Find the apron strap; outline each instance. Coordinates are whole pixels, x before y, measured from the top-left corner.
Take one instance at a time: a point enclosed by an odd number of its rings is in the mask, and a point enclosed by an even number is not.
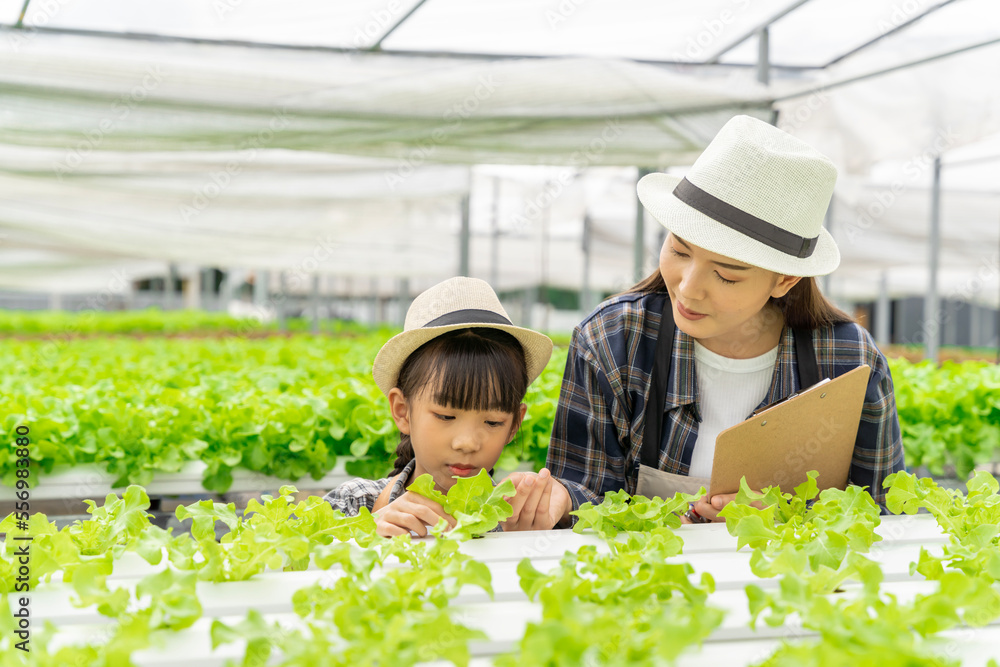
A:
[[[810,387],[820,381],[820,371],[816,357],[812,337],[812,333],[810,329],[795,328],[793,332],[794,343],[800,386],[800,390]]]
[[[661,315],[661,319],[650,380],[650,385],[646,402],[644,432],[640,458],[642,464],[655,469],[659,469],[659,446],[661,442],[665,400],[672,361],[672,351],[675,329],[670,298],[665,296]]]

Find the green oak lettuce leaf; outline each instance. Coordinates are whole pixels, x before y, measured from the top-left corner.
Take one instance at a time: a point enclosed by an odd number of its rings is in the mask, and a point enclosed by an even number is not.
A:
[[[91,518],[86,521],[77,521],[68,529],[82,555],[100,555],[112,548],[118,556],[127,546],[131,546],[150,525],[147,511],[151,504],[144,488],[136,485],[128,487],[121,498],[112,493],[107,495],[104,505],[99,507],[91,500],[85,500]]]
[[[820,493],[819,498],[806,513],[804,520],[815,524],[823,529],[843,533],[847,539],[851,549],[860,552],[867,552],[874,543],[882,539],[874,530],[881,522],[880,509],[871,496],[864,487],[851,485],[844,489],[829,488]]]
[[[240,524],[240,520],[237,516],[234,503],[225,504],[214,502],[210,500],[203,500],[186,506],[178,506],[175,512],[176,518],[180,521],[190,518],[192,522],[191,535],[198,541],[215,540],[215,521],[221,521],[232,531]]]
[[[135,542],[134,549],[136,553],[151,565],[158,565],[161,561],[165,550],[169,561],[179,570],[193,570],[198,569],[198,565],[195,561],[196,557],[200,552],[198,543],[186,532],[176,536],[172,536],[172,528],[165,530],[154,525],[150,525],[139,537]]]
[[[927,509],[935,518],[940,527],[958,543],[970,546],[974,545],[996,547],[992,530],[982,526],[1000,524],[1000,499],[995,494],[994,489],[998,488],[997,481],[988,473],[981,471],[966,484],[970,495],[965,495],[958,489],[943,489],[931,478],[918,478],[906,472],[898,472],[886,478],[884,486],[887,490],[887,506],[891,512],[913,514],[922,508]]]
[[[447,502],[446,495],[437,490],[432,476],[428,474],[418,476],[406,490],[427,498],[439,504],[444,508]]]
[[[701,642],[721,623],[723,612],[707,605],[708,596],[715,588],[711,577],[703,576],[699,585],[690,580],[695,569],[689,564],[666,562],[662,551],[673,547],[659,539],[646,539],[646,533],[630,532],[618,553],[599,552],[594,544],[564,554],[559,567],[543,574],[526,557],[518,566],[521,587],[530,599],[539,601],[542,606],[541,621],[529,623],[516,652],[498,657],[495,664],[507,666],[535,665],[548,667],[586,664],[631,665],[672,664],[680,653]],[[661,526],[655,538],[663,538],[669,528]]]
[[[926,636],[953,628],[961,623],[974,627],[979,627],[989,624],[1000,615],[1000,593],[988,578],[970,575],[953,570],[944,573],[939,580],[939,589],[933,593],[918,595],[912,604],[912,610],[909,625],[922,635]]]
[[[130,600],[130,594],[127,588],[117,588],[113,591],[108,588],[106,581],[112,570],[112,563],[105,561],[92,561],[79,565],[76,569],[72,585],[77,598],[69,600],[75,607],[84,607],[96,605],[98,613],[112,618],[116,618],[125,613]]]
[[[771,506],[761,509],[731,501],[718,515],[725,519],[727,529],[731,535],[738,538],[737,550],[742,549],[745,545],[755,549],[761,548],[779,537],[775,523],[775,507]]]
[[[779,539],[779,531],[777,526],[782,505],[787,506],[787,501],[780,492],[780,487],[769,487],[762,493],[750,489],[744,476],[740,482],[740,488],[734,500],[728,504],[719,512],[719,516],[725,519],[728,532],[738,538],[738,550],[748,545],[754,549],[762,548],[774,540]],[[756,508],[752,503],[760,503],[764,509]]]
[[[197,574],[193,572],[179,573],[168,567],[157,573],[147,576],[140,580],[136,586],[136,597],[141,598],[148,595],[150,599],[150,626],[154,628],[168,628],[175,631],[189,627],[202,616],[202,608],[196,593]]]
[[[217,619],[213,620],[210,629],[211,644],[213,651],[224,644],[245,640],[247,644],[243,667],[262,667],[268,663],[273,647],[282,640],[295,639],[299,637],[297,632],[284,629],[277,622],[268,622],[256,609],[249,609],[246,618],[231,626]]]
[[[534,567],[530,558],[525,557],[519,563],[516,570],[519,577],[520,586],[529,599],[533,601],[539,592],[545,587],[550,584],[556,579],[555,575],[543,573]]]
[[[992,506],[1000,504],[1000,499],[997,495],[1000,490],[1000,483],[989,473],[985,471],[977,470],[974,475],[966,484],[968,492],[967,496],[970,502],[982,501]]]
[[[342,542],[353,540],[362,547],[366,547],[381,539],[376,532],[377,526],[374,518],[367,507],[361,507],[357,516],[347,517],[339,510],[333,510],[332,515],[332,524],[314,533],[314,537],[330,535]],[[322,503],[332,510],[330,505],[326,501]]]
[[[67,528],[58,531],[43,513],[30,514],[28,534],[33,537],[31,544],[31,564],[28,582],[30,589],[34,589],[39,581],[50,581],[54,574],[81,562],[79,549],[73,541]],[[5,534],[3,552],[0,556],[0,593],[14,592],[20,564],[16,549],[24,542],[14,539],[21,531],[16,531],[15,515],[12,513],[0,523],[0,532]]]
[[[808,561],[808,557],[804,550],[795,548],[780,549],[776,554],[769,554],[763,549],[754,549],[750,561],[751,570],[757,577],[768,578],[791,573],[802,573],[806,568]]]
[[[134,550],[150,565],[157,565],[162,561],[164,551],[172,542],[174,538],[171,534],[172,529],[163,529],[157,526],[153,525],[139,536],[134,546]]]
[[[336,540],[343,541],[356,540],[360,546],[367,546],[377,539],[375,522],[367,507],[362,506],[357,516],[347,517],[339,510],[334,510],[331,504],[319,496],[312,496],[298,503],[293,509],[293,513],[296,518],[294,529],[309,539],[312,544],[329,544]]]
[[[645,532],[660,528],[678,528],[681,524],[679,514],[686,512],[690,504],[704,496],[705,490],[703,486],[696,494],[675,493],[672,498],[665,500],[658,497],[649,498],[640,495],[630,496],[623,490],[606,493],[601,503],[597,505],[587,502],[571,513],[578,518],[573,530],[579,534],[589,528],[608,541],[622,532]]]
[[[468,478],[457,477],[454,484],[447,494],[443,494],[436,490],[432,476],[428,474],[419,476],[407,489],[440,504],[446,513],[455,518],[458,524],[452,529],[447,531],[447,523],[442,518],[432,530],[433,535],[449,539],[464,540],[489,532],[512,515],[513,509],[505,497],[514,497],[516,490],[510,478],[495,486],[488,472],[484,468],[476,476]]]
[[[309,540],[300,534],[282,532],[277,526],[266,522],[252,523],[244,521],[240,530],[231,532],[223,536],[221,543],[227,548],[224,555],[227,568],[227,580],[234,581],[246,580],[266,569],[278,570],[287,569],[304,569],[295,565],[303,560],[308,561],[310,546]]]
[[[771,487],[759,493],[749,489],[744,478],[735,501],[726,506],[719,514],[726,519],[727,530],[738,539],[738,548],[749,546],[754,549],[750,563],[752,572],[761,577],[773,577],[785,574],[805,575],[807,570],[812,573],[814,584],[824,590],[833,590],[846,578],[862,578],[856,566],[844,561],[855,554],[867,553],[875,542],[881,539],[874,531],[880,522],[879,508],[863,487],[851,486],[845,490],[827,489],[818,494],[815,473],[811,472],[807,481],[797,487],[794,494],[776,494],[777,487]],[[767,505],[762,510],[748,503]]]
[[[275,498],[267,494],[261,496],[262,503],[253,497],[249,500],[243,514],[245,520],[256,520],[265,519],[273,524],[280,524],[288,521],[295,507],[294,496],[297,492],[297,488],[292,485],[285,485],[279,488],[279,496]]]
[[[383,558],[376,549],[358,548],[348,543],[338,543],[329,545],[321,545],[313,549],[312,556],[318,568],[326,570],[336,564],[340,566],[344,572],[353,577],[368,580],[371,572],[375,565],[381,563]]]
[[[916,514],[920,506],[920,496],[917,490],[917,482],[918,478],[911,474],[898,472],[888,475],[883,482],[883,488],[887,489],[886,500],[886,505],[890,512],[896,515],[904,513],[910,515]]]
[[[848,543],[846,537],[841,533],[827,529],[815,538],[805,543],[804,550],[808,558],[810,567],[814,572],[819,570],[822,565],[834,570],[838,569],[848,553]]]

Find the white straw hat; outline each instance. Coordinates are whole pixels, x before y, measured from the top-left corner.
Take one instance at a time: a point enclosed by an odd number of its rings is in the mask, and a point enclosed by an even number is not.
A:
[[[500,329],[510,334],[520,342],[525,355],[529,384],[539,376],[549,361],[553,346],[551,339],[541,333],[513,325],[495,293],[487,282],[476,278],[455,277],[433,286],[416,297],[407,312],[403,332],[388,340],[377,354],[373,366],[373,376],[377,385],[386,396],[397,383],[399,371],[406,359],[423,344],[449,331],[470,327]]]
[[[831,160],[802,141],[760,120],[746,116],[737,116],[728,121],[683,178],[656,172],[645,176],[636,184],[639,199],[652,216],[675,235],[694,245],[742,262],[782,274],[797,276],[816,276],[831,273],[840,263],[840,253],[832,237],[822,226],[838,173]]]

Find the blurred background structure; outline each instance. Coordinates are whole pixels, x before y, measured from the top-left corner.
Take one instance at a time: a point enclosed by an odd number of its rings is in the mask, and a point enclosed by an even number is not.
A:
[[[353,2],[233,0],[0,0],[0,307],[30,309],[204,308],[269,319],[294,316],[400,323],[411,296],[447,277],[461,273],[490,280],[519,324],[568,331],[605,295],[622,290],[654,269],[663,231],[638,208],[634,183],[647,170],[683,171],[731,116],[744,112],[772,122],[830,155],[841,173],[826,223],[841,247],[843,263],[822,285],[835,301],[856,313],[882,343],[920,343],[935,357],[939,343],[1000,348],[1000,14],[996,0],[726,0],[692,2],[637,0],[357,0]]]

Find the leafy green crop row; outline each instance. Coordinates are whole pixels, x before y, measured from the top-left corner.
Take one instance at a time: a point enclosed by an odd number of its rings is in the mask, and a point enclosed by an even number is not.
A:
[[[211,624],[211,645],[246,641],[242,665],[387,664],[409,665],[438,659],[467,666],[470,641],[487,639],[481,631],[461,625],[450,604],[467,584],[494,595],[489,567],[460,553],[455,539],[413,542],[406,536],[387,540],[375,537],[371,515],[343,518],[317,497],[293,504],[291,487],[248,507],[242,519],[225,505],[205,501],[178,509],[178,518],[193,520],[192,537],[177,537],[148,524],[146,493],[134,486],[123,497],[109,496],[101,508],[91,503],[91,519],[57,531],[40,515],[31,516],[32,551],[47,569],[41,578],[58,575],[73,587],[77,607],[92,607],[117,621],[101,641],[49,650],[46,641],[57,631],[50,624],[37,638],[30,664],[44,666],[75,664],[103,667],[130,664],[131,655],[196,622],[203,614],[195,586],[197,580],[225,582],[250,578],[264,569],[301,570],[311,562],[323,570],[337,564],[340,573],[294,592],[291,598],[298,626],[273,623],[252,609],[241,622]],[[884,577],[878,562],[865,555],[877,540],[878,512],[870,497],[859,489],[819,491],[813,474],[790,495],[773,488],[755,494],[743,485],[735,503],[726,508],[728,531],[755,551],[750,564],[760,577],[780,576],[778,588],[746,587],[751,623],[783,627],[793,615],[814,637],[784,642],[760,665],[958,665],[941,654],[934,635],[961,625],[977,628],[1000,617],[1000,593],[990,555],[998,551],[1000,486],[992,476],[980,472],[968,484],[968,494],[942,489],[931,480],[900,473],[887,480],[888,506],[895,513],[928,509],[952,538],[942,559],[921,550],[920,561],[910,566],[937,585],[907,602],[880,588]],[[580,507],[578,533],[593,525],[607,539],[607,553],[590,544],[564,554],[557,569],[542,573],[526,557],[518,566],[521,589],[541,606],[541,621],[529,622],[516,650],[496,658],[497,665],[671,665],[688,647],[702,643],[722,622],[724,612],[712,604],[716,584],[707,572],[694,581],[692,564],[679,560],[684,541],[673,529],[689,498],[679,494],[667,500],[614,495],[601,505]],[[482,479],[460,480],[442,501],[471,513],[467,525],[501,520]],[[123,551],[135,551],[154,566],[166,555],[170,565],[139,580],[134,589],[110,587],[108,577]],[[6,601],[0,608],[0,667],[24,666],[29,657],[11,647],[16,626]],[[14,563],[14,515],[0,523],[7,536],[1,560]],[[214,526],[219,520],[231,530],[216,544]]]
[[[441,656],[461,665],[469,660],[468,641],[484,635],[452,622],[448,603],[464,585],[477,585],[492,596],[490,569],[458,552],[457,541],[494,528],[499,520],[492,499],[483,499],[483,486],[494,487],[488,477],[459,480],[444,501],[460,507],[461,521],[455,532],[431,543],[411,543],[408,535],[391,540],[376,537],[373,517],[366,511],[347,519],[318,496],[293,504],[294,487],[282,487],[280,497],[263,496],[263,504],[252,500],[241,519],[232,506],[204,501],[177,509],[177,518],[193,520],[192,535],[175,536],[149,523],[149,500],[142,487],[131,486],[121,498],[110,494],[101,508],[90,502],[91,518],[58,531],[42,514],[31,515],[28,531],[19,531],[13,513],[0,523],[0,532],[7,534],[0,558],[0,591],[13,591],[18,560],[17,538],[26,532],[33,538],[30,590],[56,576],[73,587],[76,607],[90,607],[117,621],[103,643],[63,647],[50,653],[45,636],[38,638],[29,664],[60,666],[71,664],[112,667],[131,665],[130,653],[154,646],[166,634],[189,627],[203,615],[195,585],[198,580],[223,582],[247,580],[266,569],[290,571],[303,570],[311,563],[324,570],[339,564],[342,573],[329,588],[319,583],[294,592],[293,609],[305,620],[308,633],[267,624],[255,610],[234,627],[215,620],[210,628],[213,647],[233,640],[248,639],[245,665],[267,665],[273,648],[285,655],[281,665],[329,665],[381,664],[412,664]],[[133,590],[108,586],[116,561],[126,551],[135,551],[151,565],[160,565],[165,553],[170,566],[140,579]],[[8,645],[17,628],[5,595],[0,614],[0,665],[22,665],[28,656]],[[392,557],[408,567],[386,569],[382,577],[373,577],[372,569]],[[428,646],[427,635],[444,632],[447,639]],[[219,543],[216,539],[216,521],[230,528]],[[56,629],[49,624],[44,635],[51,635]],[[417,479],[426,485],[429,475]]]
[[[31,457],[42,471],[50,472],[54,466],[96,462],[118,477],[116,485],[148,484],[156,471],[176,472],[191,460],[204,460],[208,466],[204,482],[207,490],[224,491],[231,483],[231,469],[237,466],[295,481],[308,473],[318,479],[335,465],[337,455],[380,450],[383,462],[394,447],[388,440],[383,416],[374,410],[383,403],[375,385],[360,378],[374,352],[372,342],[364,346],[350,340],[325,340],[301,337],[284,340],[247,340],[93,339],[74,341],[11,341],[0,348],[0,362],[7,371],[0,378],[0,409],[4,415],[0,436],[11,443],[15,427],[22,422],[31,429]],[[13,469],[13,450],[0,449],[0,467],[9,485]]]
[[[348,464],[348,473],[374,477],[385,474],[394,457],[398,436],[385,400],[370,377],[371,362],[387,335],[353,339],[294,337],[286,339],[138,340],[105,338],[69,341],[9,341],[0,348],[0,364],[6,371],[0,379],[0,440],[13,443],[15,427],[23,423],[31,429],[31,457],[42,476],[57,466],[97,463],[117,477],[115,485],[148,484],[156,472],[175,472],[194,459],[206,462],[205,489],[221,492],[229,488],[235,466],[295,481],[308,474],[317,480],[333,468],[338,456],[368,457]],[[541,465],[554,409],[547,396],[557,390],[562,362],[558,354],[529,395],[529,413],[513,446],[509,447],[501,464],[514,468],[520,455]],[[12,485],[15,469],[14,449],[0,448],[0,473],[5,484]]]
[[[385,401],[370,377],[371,362],[390,331],[365,336],[336,338],[299,336],[251,340],[240,337],[201,340],[104,338],[7,341],[0,349],[0,363],[6,371],[0,379],[0,438],[9,443],[18,424],[28,424],[35,444],[30,454],[42,476],[57,467],[96,462],[116,477],[116,486],[147,485],[156,472],[176,472],[193,459],[207,463],[204,487],[217,493],[228,489],[236,466],[293,481],[308,475],[317,480],[333,468],[338,456],[364,457],[349,464],[348,473],[370,477],[383,476],[391,464],[398,438]],[[1000,367],[980,362],[935,366],[894,361],[892,367],[908,466],[926,465],[938,475],[945,464],[952,465],[965,477],[975,465],[995,459],[1000,441]],[[528,414],[519,434],[501,457],[499,468],[510,469],[527,460],[537,469],[544,465],[567,352],[558,347],[543,375],[528,389]],[[11,485],[15,468],[13,451],[0,448],[0,474]]]
[[[0,310],[0,334],[18,336],[43,336],[53,338],[81,335],[141,334],[145,335],[227,333],[244,334],[278,330],[278,325],[274,322],[263,324],[253,319],[237,318],[225,313],[194,310],[161,311],[155,307],[144,310],[67,312],[63,311],[22,311]],[[370,333],[369,329],[359,324],[337,320],[324,323],[322,328],[326,331],[353,333],[359,335]],[[287,328],[291,331],[308,331],[311,325],[309,320],[301,318],[287,318]]]
[[[913,514],[922,508],[930,512],[949,538],[942,557],[937,557],[922,549],[916,570],[929,579],[939,579],[946,568],[957,569],[968,574],[981,575],[1000,582],[1000,485],[992,475],[979,471],[966,484],[969,493],[965,494],[957,490],[941,488],[928,478],[918,478],[905,473],[898,473],[885,481],[888,488],[887,505],[895,513]]]
[[[959,477],[966,478],[977,464],[994,461],[1000,451],[1000,366],[991,363],[970,361],[960,363],[946,362],[939,367],[927,362],[912,364],[903,360],[894,360],[890,365],[893,375],[897,405],[902,429],[907,464],[911,466],[927,466],[932,473],[940,474],[945,465],[952,465]]]
[[[1000,618],[1000,592],[995,585],[1000,575],[997,536],[1000,531],[1000,499],[997,482],[989,473],[979,472],[967,484],[968,494],[939,487],[933,480],[899,472],[886,480],[888,508],[894,513],[915,514],[919,508],[929,510],[950,537],[942,558],[921,547],[919,561],[910,565],[911,570],[938,584],[933,592],[917,594],[912,601],[903,602],[879,589],[884,576],[877,563],[850,548],[837,576],[831,577],[827,566],[799,571],[786,565],[780,568],[780,587],[775,591],[766,591],[755,585],[746,587],[753,624],[761,620],[772,626],[782,626],[790,614],[796,614],[805,629],[818,633],[820,638],[798,643],[785,642],[761,667],[788,666],[827,667],[857,664],[926,664],[958,666],[959,662],[942,654],[942,645],[934,643],[934,635],[961,625],[980,627]],[[840,585],[847,579],[857,580],[863,586],[846,597]],[[769,542],[760,547],[781,554],[774,562],[781,563],[788,548]]]
[[[17,524],[26,519],[24,512],[12,513],[0,523],[0,534],[28,533],[32,538],[33,561],[27,585],[31,588],[59,573],[63,581],[95,591],[94,578],[112,574],[114,561],[127,551],[134,552],[152,565],[159,565],[164,555],[175,569],[196,573],[199,580],[218,582],[247,580],[267,569],[294,571],[305,570],[311,562],[325,568],[340,558],[342,551],[328,549],[332,542],[352,540],[364,547],[378,540],[375,520],[365,507],[356,517],[345,517],[317,495],[297,503],[293,502],[294,486],[282,486],[279,497],[262,496],[263,504],[252,498],[240,518],[233,503],[226,504],[205,500],[176,508],[177,519],[192,521],[190,534],[173,535],[149,522],[150,501],[142,486],[130,486],[121,497],[110,493],[101,507],[88,500],[90,518],[57,530],[44,514],[30,514],[27,531],[18,531]],[[485,470],[475,477],[458,479],[447,495],[434,490],[431,475],[420,475],[408,489],[438,501],[458,522],[449,532],[443,518],[433,534],[450,541],[465,540],[492,530],[512,514],[512,507],[502,498],[515,496],[515,488],[509,480],[495,487]],[[0,556],[0,595],[14,590],[18,571],[17,540],[6,538]],[[216,523],[228,529],[217,542]]]
[[[578,665],[649,665],[670,664],[690,646],[699,646],[721,623],[725,612],[709,604],[709,596],[715,589],[714,579],[706,571],[693,583],[694,568],[691,564],[669,559],[681,554],[682,541],[666,525],[643,532],[630,532],[624,540],[609,541],[611,552],[603,555],[593,546],[582,546],[576,553],[566,552],[556,570],[546,573],[538,571],[526,557],[518,566],[521,587],[531,600],[538,599],[542,606],[542,622],[528,624],[519,653],[503,656],[495,663],[500,667],[574,667]]]

